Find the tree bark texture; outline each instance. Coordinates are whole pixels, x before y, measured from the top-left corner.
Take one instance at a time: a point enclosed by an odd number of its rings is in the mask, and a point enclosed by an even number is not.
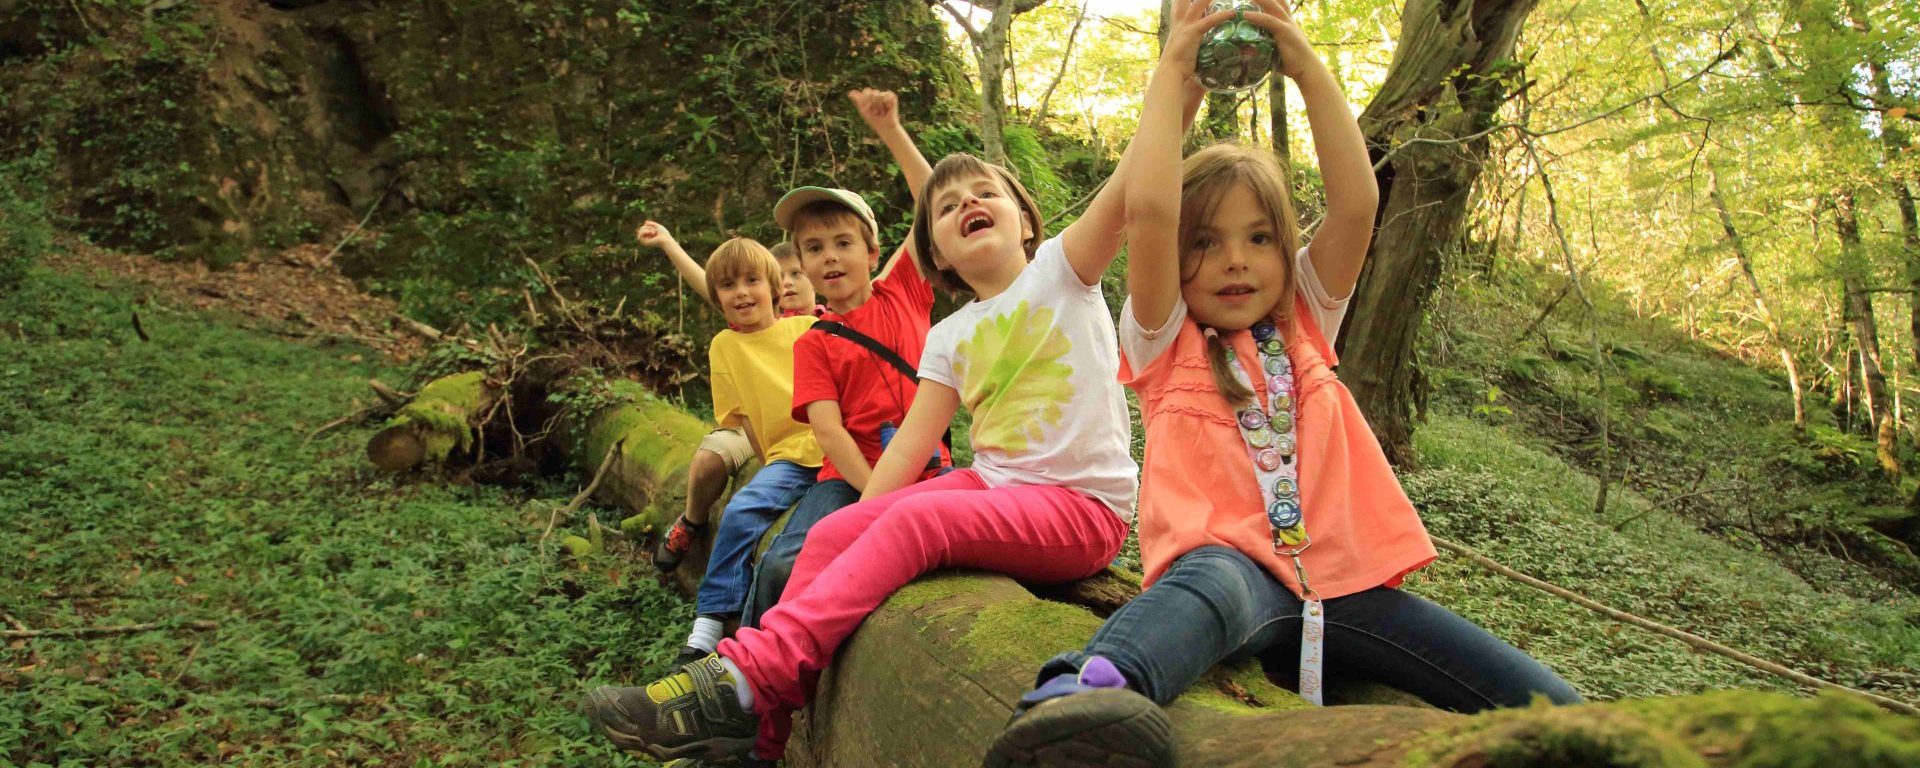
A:
[[[1828,765],[1892,765],[1920,757],[1920,721],[1887,713],[1860,699],[1829,694],[1810,699],[1743,691],[1571,707],[1506,710],[1468,716],[1417,707],[1357,703],[1316,708],[1262,680],[1256,662],[1218,668],[1166,708],[1174,727],[1179,764],[1194,766],[1398,766],[1413,763],[1450,767],[1603,765],[1638,766],[1769,765],[1802,749],[1823,755]],[[823,674],[812,706],[797,722],[787,761],[796,768],[859,765],[923,768],[976,766],[1042,663],[1060,650],[1083,646],[1100,621],[1079,607],[1039,599],[1006,577],[972,573],[931,574],[893,595],[842,647],[835,663]],[[1872,728],[1889,728],[1884,741],[1867,736]],[[1903,738],[1909,746],[1881,752]]]
[[[1394,57],[1379,93],[1358,119],[1376,160],[1392,155],[1378,171],[1381,203],[1376,233],[1340,342],[1341,372],[1391,461],[1402,467],[1412,466],[1412,420],[1419,384],[1415,347],[1429,299],[1443,272],[1445,255],[1462,227],[1469,195],[1488,151],[1487,137],[1465,138],[1490,128],[1509,94],[1504,76],[1520,30],[1536,0],[1408,0]]]
[[[982,44],[979,54],[981,82],[981,120],[983,147],[988,161],[1004,167],[1008,166],[1004,137],[1005,104],[1003,92],[1007,68],[1008,38],[1015,9],[1014,3],[999,3],[993,9],[991,19],[982,34]]]
[[[479,443],[478,427],[504,393],[502,388],[489,380],[484,372],[474,371],[441,378],[429,383],[388,422],[387,426],[370,439],[366,449],[370,461],[382,469],[400,471],[428,462],[446,460],[455,450],[468,451]]]
[[[1756,278],[1749,252],[1732,218],[1730,210],[1718,185],[1717,174],[1709,170],[1709,193],[1725,235],[1753,295],[1754,306],[1766,330],[1770,342],[1776,346],[1788,377],[1793,405],[1794,423],[1796,430],[1805,430],[1807,422],[1803,396],[1796,358],[1767,302],[1766,296]]]
[[[1375,685],[1328,685],[1329,707],[1315,708],[1267,680],[1258,659],[1219,665],[1168,707],[1182,764],[1201,766],[1392,766],[1416,759],[1434,766],[1685,765],[1771,765],[1766,756],[1818,753],[1831,765],[1896,766],[1920,761],[1920,720],[1890,715],[1859,699],[1824,694],[1812,699],[1743,691],[1573,707],[1508,710],[1468,717],[1419,706],[1400,693]],[[1088,580],[1044,589],[1045,599],[1002,575],[962,572],[931,573],[893,594],[841,648],[797,723],[787,758],[792,767],[885,765],[912,768],[976,766],[1043,662],[1062,650],[1083,647],[1106,615],[1138,592],[1137,578],[1112,570]],[[597,486],[601,499],[663,526],[680,506],[687,463],[709,425],[656,397],[616,384],[618,403],[593,411],[561,441],[576,467],[591,473],[615,447],[620,451]],[[477,380],[469,373],[428,383],[423,397],[441,385]],[[679,572],[701,573],[690,558]]]
[[[1865,401],[1876,442],[1876,458],[1888,480],[1897,482],[1901,469],[1894,450],[1898,429],[1894,421],[1888,388],[1882,365],[1872,298],[1865,282],[1866,260],[1859,232],[1852,193],[1843,193],[1836,202],[1835,219],[1843,251],[1842,280],[1859,354]]]

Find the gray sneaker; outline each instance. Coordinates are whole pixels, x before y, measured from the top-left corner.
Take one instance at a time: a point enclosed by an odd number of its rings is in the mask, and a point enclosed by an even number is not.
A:
[[[1175,763],[1172,724],[1163,710],[1150,699],[1125,687],[1125,679],[1109,660],[1095,656],[1076,674],[1062,674],[1022,697],[1011,722],[991,746],[983,764],[984,768],[1171,768]]]
[[[711,759],[729,758],[746,753],[754,745],[760,718],[740,706],[735,689],[745,683],[730,675],[717,654],[711,654],[643,687],[602,686],[590,692],[581,706],[597,729],[624,750],[643,752],[661,760],[695,757]]]

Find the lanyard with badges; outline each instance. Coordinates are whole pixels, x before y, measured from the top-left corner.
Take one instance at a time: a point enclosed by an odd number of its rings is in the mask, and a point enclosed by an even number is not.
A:
[[[1268,407],[1263,411],[1256,401],[1237,412],[1238,427],[1247,445],[1266,507],[1266,515],[1272,530],[1274,553],[1291,558],[1303,597],[1299,694],[1311,704],[1321,705],[1324,638],[1324,612],[1322,602],[1310,585],[1300,556],[1312,543],[1305,529],[1298,482],[1299,467],[1296,455],[1298,449],[1293,369],[1274,322],[1262,321],[1250,329],[1256,342],[1263,372],[1267,377]],[[1235,375],[1250,391],[1253,387],[1236,354],[1228,356]]]

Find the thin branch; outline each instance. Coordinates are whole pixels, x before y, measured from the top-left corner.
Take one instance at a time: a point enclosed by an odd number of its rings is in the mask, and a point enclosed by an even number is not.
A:
[[[1083,0],[1063,50],[1059,69],[1042,96],[1030,124],[1036,128],[1041,125],[1047,114],[1051,97],[1065,76],[1071,59],[1078,33],[1087,17],[1088,4],[1092,0]]]
[[[362,219],[322,258],[316,264],[321,267],[329,266],[336,255],[359,234],[375,213],[393,187],[403,175],[404,171],[400,174],[396,174],[379,196],[369,207]]]
[[[219,628],[216,621],[188,621],[184,622],[157,622],[101,627],[70,627],[33,630],[10,630],[0,631],[0,639],[18,639],[64,637],[82,638],[128,634],[160,630],[180,630],[211,631]]]
[[[1433,144],[1440,145],[1466,143],[1505,130],[1513,130],[1521,135],[1534,138],[1545,137],[1574,130],[1614,116],[1636,106],[1659,99],[1705,76],[1715,67],[1737,55],[1738,45],[1723,51],[1698,72],[1661,90],[1635,99],[1568,125],[1550,129],[1538,130],[1531,129],[1524,121],[1499,123],[1482,130],[1464,136],[1448,138],[1435,138],[1417,137],[1404,141],[1387,152],[1375,164],[1372,170],[1379,172],[1403,148],[1417,144]]]
[[[556,510],[551,514],[545,530],[540,538],[541,543],[548,539],[557,521],[574,513],[592,494],[597,488],[606,472],[614,462],[615,457],[620,455],[626,438],[621,438],[609,450],[586,487],[581,491],[564,507]]]
[[[1884,708],[1907,715],[1920,715],[1920,707],[1876,694],[1813,677],[1679,629],[1610,607],[1558,586],[1507,567],[1468,547],[1437,537],[1431,537],[1436,546],[1462,556],[1490,571],[1564,599],[1606,616],[1680,641],[1695,649],[1720,655],[1759,670],[1785,678],[1809,687],[1840,691],[1863,697]]]

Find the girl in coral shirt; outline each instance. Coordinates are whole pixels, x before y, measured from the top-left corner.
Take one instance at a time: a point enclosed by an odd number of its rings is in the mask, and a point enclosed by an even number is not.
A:
[[[1318,705],[1323,678],[1378,681],[1455,712],[1526,704],[1537,694],[1559,704],[1580,701],[1571,687],[1544,666],[1464,618],[1394,587],[1436,553],[1348,389],[1334,376],[1331,344],[1358,275],[1370,240],[1378,193],[1360,132],[1336,83],[1278,0],[1263,0],[1246,18],[1271,32],[1281,48],[1281,74],[1294,79],[1306,103],[1327,193],[1327,214],[1311,245],[1301,248],[1287,185],[1277,164],[1266,152],[1221,144],[1180,161],[1182,90],[1192,71],[1198,36],[1209,26],[1205,0],[1176,0],[1170,34],[1148,91],[1126,189],[1130,297],[1120,320],[1121,376],[1139,395],[1147,436],[1138,518],[1146,591],[1111,617],[1083,650],[1060,655],[1046,665],[987,759],[987,765],[1173,764],[1172,731],[1162,709],[1219,660],[1256,654],[1281,659],[1274,672]],[[1184,179],[1178,191],[1163,182],[1178,171]]]

